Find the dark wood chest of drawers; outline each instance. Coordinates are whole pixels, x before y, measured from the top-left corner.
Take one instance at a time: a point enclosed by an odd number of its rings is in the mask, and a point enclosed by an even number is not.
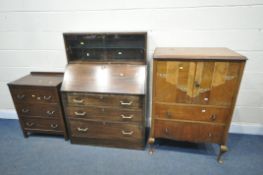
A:
[[[146,33],[109,33],[85,34],[81,34],[65,34],[64,36],[66,49],[68,58],[68,62],[61,90],[66,119],[69,130],[70,139],[72,143],[92,144],[97,145],[140,149],[145,147],[145,107],[146,85],[146,66],[145,62],[146,48]]]
[[[226,143],[229,129],[239,87],[242,76],[246,58],[231,50],[224,48],[157,48],[154,55],[153,70],[153,87],[152,120],[151,135],[149,139],[149,143],[153,143],[155,138],[164,138],[182,141],[216,143],[221,145],[218,160],[220,160],[222,153],[227,151]]]
[[[12,82],[8,84],[14,103],[19,119],[24,136],[27,137],[29,133],[43,133],[48,134],[63,135],[66,140],[67,136],[60,97],[60,93],[59,92],[63,78],[63,73],[51,73],[31,72],[31,74]]]

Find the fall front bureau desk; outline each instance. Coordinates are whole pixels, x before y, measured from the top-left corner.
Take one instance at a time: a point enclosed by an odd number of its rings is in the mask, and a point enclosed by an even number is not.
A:
[[[155,138],[164,138],[182,141],[215,143],[220,144],[220,153],[218,157],[218,161],[222,162],[220,158],[223,153],[227,151],[226,143],[233,112],[246,59],[245,57],[231,50],[224,48],[157,48],[154,53],[153,69],[152,116],[151,131],[149,141],[150,144],[154,144]]]

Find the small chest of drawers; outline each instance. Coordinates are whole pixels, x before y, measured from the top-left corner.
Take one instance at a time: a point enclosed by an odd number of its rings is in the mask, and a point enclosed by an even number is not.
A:
[[[22,130],[25,137],[27,137],[29,133],[40,133],[62,135],[67,139],[67,135],[60,97],[60,93],[59,93],[63,77],[63,73],[31,72],[31,74],[21,78],[8,84],[13,100],[19,119]]]
[[[220,152],[218,159],[221,163],[221,155],[227,151],[226,142],[233,112],[246,59],[245,57],[227,48],[157,48],[154,53],[153,70],[153,92],[151,132],[149,142],[153,145],[155,138],[163,138],[181,141],[212,143],[220,144]]]

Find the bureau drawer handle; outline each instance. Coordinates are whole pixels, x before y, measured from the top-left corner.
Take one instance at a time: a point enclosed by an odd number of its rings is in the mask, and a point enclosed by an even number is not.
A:
[[[80,116],[85,116],[86,114],[86,112],[74,112],[75,115]]]
[[[43,96],[44,100],[49,100],[53,97],[49,96],[44,96],[44,98]]]
[[[18,94],[17,97],[17,99],[21,100],[24,99],[25,95],[22,95]]]
[[[127,102],[120,101],[120,104],[124,106],[128,106],[132,105],[133,101]]]
[[[77,99],[73,99],[73,102],[76,103],[83,103],[85,101],[83,99],[79,100]]]
[[[23,108],[21,111],[23,112],[21,113],[27,113],[31,110]]]
[[[125,135],[133,135],[134,131],[126,131],[122,130],[122,134]]]
[[[217,117],[216,116],[214,113],[213,115],[211,115],[210,119],[213,121],[215,121]]]
[[[50,116],[54,114],[56,112],[54,111],[48,111],[50,110],[46,111],[46,115],[47,114]]]
[[[128,116],[126,116],[123,114],[121,115],[122,119],[131,119],[135,116],[132,115]]]
[[[29,127],[31,127],[35,124],[32,122],[26,122],[26,125]]]
[[[50,127],[54,129],[58,128],[58,124],[51,124]]]
[[[78,127],[77,130],[80,132],[87,132],[88,130],[88,128],[82,128]]]

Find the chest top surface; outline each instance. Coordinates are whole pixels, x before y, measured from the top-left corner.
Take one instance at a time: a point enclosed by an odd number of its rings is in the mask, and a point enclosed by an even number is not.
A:
[[[9,85],[13,85],[28,86],[39,86],[54,87],[59,86],[63,79],[63,73],[59,73],[43,72],[31,72],[30,74],[23,77],[19,79],[9,83]]]
[[[247,58],[236,52],[227,48],[179,48],[181,47],[176,48],[162,47],[164,48],[159,47],[161,48],[156,48],[154,54],[154,59],[161,60],[163,59],[166,60],[178,59],[183,60],[193,60],[197,59],[206,60],[220,60],[239,61],[246,60]]]
[[[105,93],[128,94],[145,94],[146,66],[144,65],[119,64],[97,64],[68,64],[66,69],[64,78],[61,90],[65,92],[80,92],[101,93]]]

